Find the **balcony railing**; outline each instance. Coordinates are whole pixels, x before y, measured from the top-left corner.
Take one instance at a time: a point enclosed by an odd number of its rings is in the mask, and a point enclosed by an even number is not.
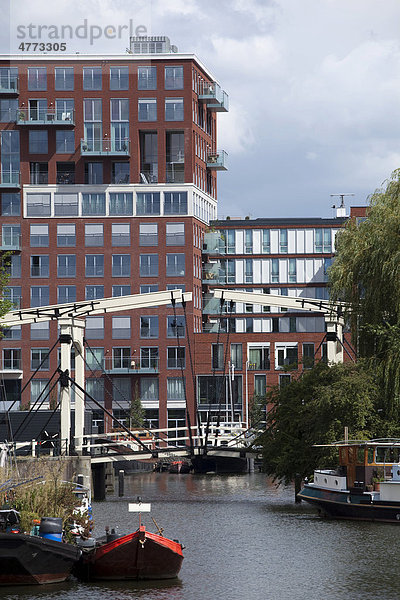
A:
[[[229,98],[227,93],[222,89],[218,83],[214,82],[210,83],[206,82],[203,84],[203,88],[198,96],[199,100],[206,102],[209,109],[218,112],[227,112],[229,109]]]
[[[205,233],[203,241],[203,253],[208,254],[219,254],[217,255],[225,254],[225,241],[220,231],[211,231]]]
[[[248,370],[257,371],[261,371],[270,370],[270,360],[268,359],[262,359],[264,360],[253,362],[249,362],[248,365]]]
[[[117,140],[109,139],[99,139],[89,140],[81,139],[81,154],[85,156],[100,156],[104,155],[125,156],[130,156],[130,139],[115,139]]]
[[[10,251],[21,250],[21,234],[16,234],[8,235],[3,233],[0,239],[0,249],[3,251]]]
[[[109,374],[146,374],[159,373],[159,358],[140,359],[136,357],[124,357],[122,358],[108,357],[104,359],[104,369]]]
[[[75,126],[75,111],[72,109],[67,111],[63,111],[56,109],[49,109],[43,110],[39,108],[35,109],[27,107],[20,107],[17,111],[17,124],[22,125],[42,125],[71,126]]]
[[[2,171],[0,174],[0,188],[20,188],[20,171]]]
[[[207,157],[207,168],[214,170],[221,171],[226,171],[228,167],[227,166],[227,154],[225,150],[220,150],[215,153],[209,154]]]
[[[13,76],[14,75],[8,75],[10,76],[0,77],[0,94],[15,94],[13,95],[19,94],[19,79],[17,75]]]
[[[208,263],[204,265],[202,279],[203,283],[212,285],[217,284],[222,284],[226,282],[225,271],[221,268],[219,263]]]

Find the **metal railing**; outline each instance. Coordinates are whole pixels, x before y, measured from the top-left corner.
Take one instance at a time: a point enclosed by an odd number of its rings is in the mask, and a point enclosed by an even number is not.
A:
[[[159,358],[139,358],[135,356],[131,356],[129,357],[124,357],[120,358],[112,357],[106,357],[104,360],[104,369],[109,372],[125,372],[134,374],[135,373],[143,373],[147,372],[152,373],[159,373]]]
[[[130,139],[116,139],[106,138],[104,139],[92,139],[94,140],[81,139],[81,153],[84,155],[106,155],[110,154],[121,155],[130,155]]]
[[[70,126],[75,125],[75,113],[74,109],[69,110],[51,109],[46,109],[27,107],[19,107],[17,111],[17,124],[22,125],[63,125]]]

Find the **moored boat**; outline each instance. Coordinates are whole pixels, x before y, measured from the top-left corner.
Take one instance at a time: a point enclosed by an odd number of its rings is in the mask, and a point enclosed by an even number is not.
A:
[[[170,463],[169,468],[169,473],[174,474],[186,474],[190,473],[191,468],[190,464],[186,461],[181,460],[177,460]]]
[[[339,466],[337,470],[325,469],[318,469],[314,471],[314,482],[306,481],[303,488],[299,493],[298,497],[316,507],[321,515],[333,518],[400,523],[400,440],[384,439],[377,439],[368,441],[340,442],[330,445],[339,448]]]
[[[1,511],[1,523],[5,525],[0,534],[0,585],[25,585],[63,582],[68,578],[74,566],[80,558],[81,552],[79,548],[72,544],[62,542],[60,533],[58,532],[59,524],[43,519],[38,527],[38,535],[29,535],[20,533],[19,526],[18,512],[12,509]]]
[[[158,529],[158,533],[150,533],[141,522],[141,517],[139,517],[139,527],[135,532],[123,535],[106,530],[106,535],[101,538],[85,540],[81,544],[82,556],[76,570],[76,575],[80,578],[87,580],[146,580],[169,579],[177,577],[183,561],[182,545],[176,540],[170,540],[162,535],[162,530]],[[139,504],[130,504],[128,509],[132,512],[150,512],[150,504]]]

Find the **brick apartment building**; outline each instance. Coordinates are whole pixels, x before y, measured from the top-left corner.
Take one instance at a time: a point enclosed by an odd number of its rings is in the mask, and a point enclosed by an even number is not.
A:
[[[226,153],[217,147],[217,114],[228,111],[228,97],[209,70],[194,55],[178,53],[167,38],[137,38],[132,45],[132,52],[119,55],[20,55],[0,57],[0,135],[1,251],[12,251],[8,295],[16,307],[31,307],[178,288],[193,292],[193,302],[184,309],[166,307],[86,318],[87,359],[86,382],[88,391],[119,417],[125,417],[131,398],[139,395],[150,426],[184,426],[186,401],[194,424],[197,401],[203,422],[208,411],[223,407],[228,419],[247,420],[246,407],[254,393],[262,397],[268,387],[291,377],[282,367],[323,356],[324,324],[320,317],[236,304],[232,313],[219,322],[219,306],[209,293],[214,286],[322,298],[327,295],[325,274],[332,257],[335,234],[345,220],[343,216],[333,219],[295,219],[217,220],[217,172],[226,169]],[[21,389],[58,338],[57,324],[52,321],[8,329],[1,343],[1,373],[4,379],[8,403],[20,398]],[[16,408],[36,402],[58,365],[58,354],[53,352],[24,392]],[[94,425],[104,427],[104,415],[94,407]]]

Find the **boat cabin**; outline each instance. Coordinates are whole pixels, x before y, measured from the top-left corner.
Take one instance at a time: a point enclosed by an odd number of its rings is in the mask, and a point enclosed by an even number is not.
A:
[[[389,440],[384,439],[380,440],[349,442],[342,442],[335,444],[339,450],[339,474],[347,477],[347,485],[348,489],[353,487],[365,489],[367,485],[373,485],[392,477],[392,466],[400,464],[400,440]]]

